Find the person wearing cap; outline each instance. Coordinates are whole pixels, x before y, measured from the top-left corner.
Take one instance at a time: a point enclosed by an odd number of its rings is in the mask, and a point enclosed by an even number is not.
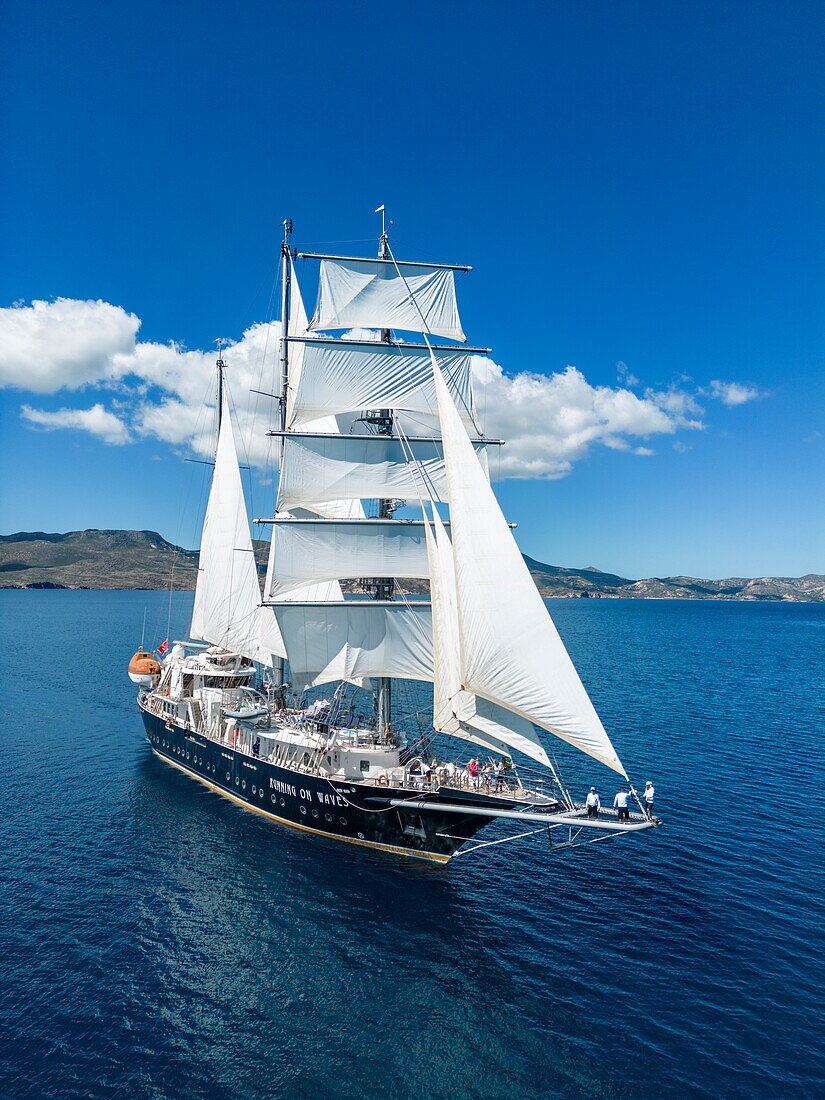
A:
[[[589,819],[598,819],[600,806],[600,799],[594,787],[591,787],[586,799],[587,814]]]
[[[643,795],[646,813],[648,818],[653,817],[653,809],[655,793],[655,788],[650,780],[648,780]]]
[[[626,787],[621,787],[615,796],[613,805],[618,811],[618,822],[629,822],[630,818],[628,804],[628,793]]]

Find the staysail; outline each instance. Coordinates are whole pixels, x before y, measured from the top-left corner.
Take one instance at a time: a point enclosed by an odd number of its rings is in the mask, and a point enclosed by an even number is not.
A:
[[[621,774],[627,775],[583,686],[513,538],[434,358],[433,364],[447,475],[461,660],[460,675],[462,688],[511,710],[575,746]]]
[[[453,549],[440,516],[433,505],[432,510],[432,532],[426,519],[426,527],[433,615],[433,725],[436,730],[476,743],[495,752],[501,752],[508,748],[515,748],[541,763],[550,766],[547,754],[531,722],[523,717],[487,700],[478,698],[472,692],[462,689],[460,637]]]
[[[202,536],[191,631],[191,636],[226,648],[269,666],[273,664],[273,655],[286,656],[283,641],[272,609],[261,605],[261,596],[234,439],[228,402],[224,395],[214,470]]]

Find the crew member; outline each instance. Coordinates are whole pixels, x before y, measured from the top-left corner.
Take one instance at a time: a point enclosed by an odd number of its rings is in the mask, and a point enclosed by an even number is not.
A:
[[[501,791],[503,788],[503,760],[495,760],[493,764],[493,768],[495,783],[495,791]]]
[[[591,787],[586,799],[587,814],[589,819],[598,819],[600,807],[600,799],[594,787]]]
[[[655,793],[655,789],[651,781],[647,780],[645,790],[643,795],[646,813],[648,818],[652,818],[653,814],[653,810]]]
[[[260,754],[260,737],[257,737],[252,747],[252,753],[253,757],[258,758]]]
[[[629,823],[630,819],[628,804],[628,793],[626,788],[622,786],[615,796],[613,805],[618,811],[618,821],[621,822],[625,821]]]

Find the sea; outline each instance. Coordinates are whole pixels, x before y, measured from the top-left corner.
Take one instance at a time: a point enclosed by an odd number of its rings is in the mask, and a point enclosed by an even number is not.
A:
[[[825,604],[593,600],[548,600],[552,614],[635,785],[655,782],[660,830],[555,852],[544,833],[468,852],[444,868],[307,836],[238,807],[150,755],[125,666],[144,633],[147,646],[185,635],[192,594],[86,591],[5,591],[0,593],[2,684],[0,867],[0,1096],[4,1098],[467,1098],[812,1097],[825,1095],[823,911],[823,715]],[[610,801],[620,777],[559,743],[557,758],[576,796],[593,785]],[[478,839],[502,839],[517,829],[497,822]]]

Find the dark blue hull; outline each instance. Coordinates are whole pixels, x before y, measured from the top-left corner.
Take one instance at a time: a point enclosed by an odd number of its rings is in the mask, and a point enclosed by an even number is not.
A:
[[[406,856],[421,858],[443,863],[492,818],[431,810],[413,812],[381,807],[380,798],[411,798],[411,791],[391,787],[383,788],[305,774],[258,760],[166,721],[141,708],[149,744],[158,756],[227,797],[278,822],[313,833]],[[415,799],[466,801],[476,809],[487,805],[514,808],[513,801],[453,790],[441,790],[426,794],[415,792]]]

